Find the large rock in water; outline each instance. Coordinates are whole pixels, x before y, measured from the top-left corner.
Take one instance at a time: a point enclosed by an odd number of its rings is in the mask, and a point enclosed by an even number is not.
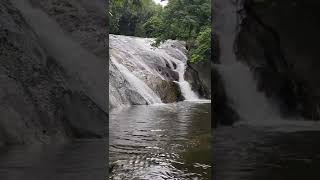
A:
[[[258,83],[259,89],[265,92],[267,96],[274,99],[279,102],[284,115],[301,115],[308,119],[320,120],[320,80],[319,71],[320,67],[319,54],[319,47],[320,37],[319,33],[320,27],[319,23],[320,17],[320,2],[316,0],[303,0],[291,1],[287,0],[281,1],[272,0],[268,1],[258,1],[246,0],[244,6],[245,17],[241,25],[236,44],[237,54],[238,59],[247,63],[255,72]]]
[[[62,36],[62,31],[53,22],[42,19],[42,23],[49,22],[48,27],[47,36],[37,28],[37,20],[33,13],[34,8],[17,0],[1,0],[0,5],[0,105],[0,144],[25,144],[39,142],[50,143],[76,137],[101,137],[106,135],[106,125],[108,117],[106,112],[107,108],[106,75],[105,77],[98,77],[98,80],[92,79],[98,74],[101,76],[106,73],[106,61],[85,59],[93,65],[83,69],[79,68],[88,64],[78,56],[91,57],[96,57],[87,52],[73,41],[66,36]],[[86,47],[95,43],[82,43],[80,39],[78,43]],[[62,42],[67,43],[59,49],[55,46]],[[96,74],[89,74],[87,70],[91,70],[95,68]],[[95,89],[91,89],[87,86],[92,84]],[[41,1],[49,4],[55,2],[49,1]],[[78,22],[84,27],[86,22]],[[73,49],[67,49],[68,45],[72,45]],[[52,42],[49,36],[53,37],[55,41]],[[34,12],[46,14],[37,10]],[[41,16],[41,18],[50,18],[47,16]],[[67,53],[71,54],[73,58],[69,57]],[[71,1],[59,1],[68,3]],[[100,101],[96,98],[100,95]],[[31,9],[20,9],[26,7]],[[77,18],[77,13],[73,15]],[[79,51],[74,53],[72,50]],[[40,1],[32,1],[36,3]],[[98,54],[98,50],[94,52]],[[102,82],[102,86],[98,84]]]

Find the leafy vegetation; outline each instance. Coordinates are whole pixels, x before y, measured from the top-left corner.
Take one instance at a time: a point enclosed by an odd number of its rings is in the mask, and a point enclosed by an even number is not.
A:
[[[143,27],[143,24],[149,20],[156,12],[161,11],[162,7],[160,5],[156,5],[152,0],[110,0],[109,7],[109,21],[110,33],[115,34],[119,34],[132,36],[136,36],[145,37],[147,36]]]
[[[111,33],[118,34],[145,37],[152,37],[156,38],[156,43],[153,45],[158,45],[168,39],[178,40],[182,40],[186,42],[189,53],[189,58],[191,62],[197,62],[211,59],[211,0],[169,0],[167,6],[163,7],[154,3],[153,0],[110,0],[110,19],[109,24]]]
[[[211,27],[209,26],[205,26],[199,33],[195,41],[195,48],[192,48],[190,51],[191,57],[190,61],[194,63],[197,62],[209,60],[211,59]]]

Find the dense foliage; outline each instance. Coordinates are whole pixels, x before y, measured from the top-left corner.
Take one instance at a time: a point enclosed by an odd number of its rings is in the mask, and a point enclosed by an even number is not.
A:
[[[163,7],[154,3],[153,0],[110,0],[110,32],[114,34],[119,34],[144,37],[153,37],[157,39],[155,45],[158,45],[167,39],[182,40],[186,42],[189,52],[190,62],[197,62],[211,59],[211,0],[169,0],[167,6]]]
[[[110,0],[109,7],[109,21],[110,33],[115,34],[119,34],[132,36],[136,36],[145,37],[147,36],[143,27],[144,23],[148,21],[156,12],[161,11],[162,7],[160,5],[156,5],[152,0]]]
[[[193,62],[198,62],[208,60],[208,62],[211,58],[211,27],[206,26],[201,30],[196,38],[194,48],[191,48],[190,53],[191,58],[190,61]]]

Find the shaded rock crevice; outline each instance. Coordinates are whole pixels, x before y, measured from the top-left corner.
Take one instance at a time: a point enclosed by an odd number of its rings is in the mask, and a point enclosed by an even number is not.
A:
[[[191,86],[192,90],[198,94],[200,98],[210,99],[211,97],[211,85],[210,70],[210,66],[209,61],[205,62],[201,62],[196,64],[187,63],[187,66],[185,74],[185,80],[189,82]]]

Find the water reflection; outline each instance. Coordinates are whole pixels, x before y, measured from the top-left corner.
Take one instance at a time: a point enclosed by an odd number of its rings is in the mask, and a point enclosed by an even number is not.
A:
[[[211,179],[211,152],[210,103],[182,102],[177,104],[142,106],[136,106],[120,110],[112,111],[110,115],[109,130],[110,137],[109,142],[109,156],[113,169],[111,179],[130,179],[134,178],[145,179]]]

